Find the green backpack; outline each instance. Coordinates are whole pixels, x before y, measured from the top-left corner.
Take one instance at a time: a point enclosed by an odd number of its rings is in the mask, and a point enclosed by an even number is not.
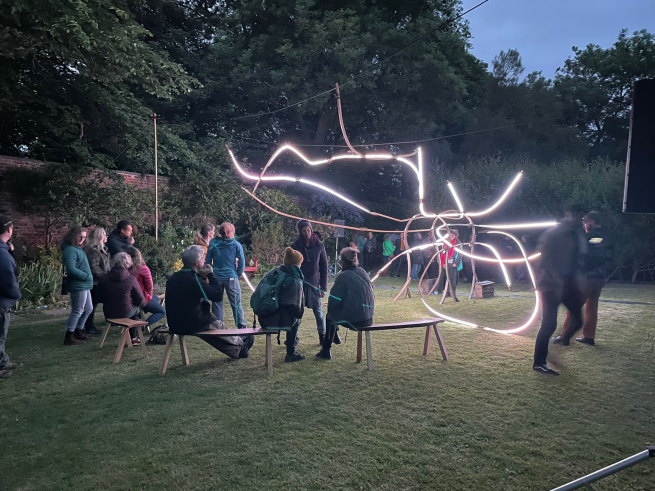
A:
[[[256,315],[265,317],[277,313],[279,307],[278,300],[278,296],[284,282],[289,275],[277,268],[268,272],[260,281],[250,299],[250,305]]]

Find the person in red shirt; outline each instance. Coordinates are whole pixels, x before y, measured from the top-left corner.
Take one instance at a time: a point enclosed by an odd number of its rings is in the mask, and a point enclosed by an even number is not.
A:
[[[151,273],[148,267],[145,263],[139,250],[133,247],[128,247],[127,252],[132,258],[133,264],[129,271],[137,280],[140,286],[146,301],[143,311],[152,314],[146,320],[148,323],[148,327],[158,322],[166,316],[165,308],[162,306],[158,297],[153,291],[153,281]]]

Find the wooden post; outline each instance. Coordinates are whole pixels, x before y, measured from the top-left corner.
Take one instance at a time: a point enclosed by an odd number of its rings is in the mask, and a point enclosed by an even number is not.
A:
[[[100,346],[101,348],[104,344],[110,328],[111,324],[108,322],[106,322],[106,325],[103,333],[101,339]]]
[[[270,334],[266,334],[266,357],[267,373],[269,376],[272,375],[273,371],[272,354],[272,339]]]
[[[189,360],[188,351],[187,349],[185,337],[181,335],[178,335],[178,337],[180,345],[182,357],[184,365],[189,365]]]
[[[449,361],[449,356],[445,346],[445,344],[442,337],[441,332],[439,329],[438,324],[435,324],[431,327],[433,327],[441,353],[442,353],[442,357],[445,361]]]
[[[429,354],[431,345],[431,327],[433,326],[428,325],[426,328],[424,347],[423,355],[426,356]]]
[[[158,242],[158,155],[157,126],[157,116],[155,112],[152,117],[153,122],[154,134],[154,148],[155,188],[155,238]]]

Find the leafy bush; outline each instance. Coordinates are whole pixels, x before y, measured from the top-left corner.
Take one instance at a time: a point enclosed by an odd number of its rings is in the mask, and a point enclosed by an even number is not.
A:
[[[21,290],[22,297],[16,306],[16,310],[23,310],[27,308],[43,305],[48,305],[60,302],[65,299],[61,296],[62,268],[61,262],[56,262],[47,256],[43,261],[39,260],[19,266],[19,286]]]
[[[276,266],[281,264],[284,253],[284,249],[295,239],[289,236],[285,231],[282,221],[275,221],[267,228],[255,230],[252,234],[251,248],[253,252],[253,256],[261,262],[270,265]]]
[[[150,269],[156,283],[165,281],[167,277],[173,274],[182,252],[187,247],[193,244],[193,238],[196,232],[188,227],[175,227],[169,223],[159,229],[159,240],[156,241],[154,235],[154,227],[136,236],[135,241],[135,246],[140,250],[146,263]]]

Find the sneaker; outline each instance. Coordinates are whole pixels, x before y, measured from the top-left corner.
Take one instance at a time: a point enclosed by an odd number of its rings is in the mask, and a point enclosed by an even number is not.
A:
[[[322,350],[318,352],[315,356],[318,358],[326,360],[330,360],[332,359],[330,350],[328,350],[322,349]]]
[[[141,344],[140,339],[138,338],[132,338],[131,341],[132,346],[140,346]]]
[[[568,346],[570,343],[570,339],[564,336],[558,336],[551,339],[551,343],[559,345]]]
[[[13,371],[11,370],[0,370],[0,379],[6,379],[10,377],[13,373]]]
[[[580,337],[576,338],[575,337],[575,341],[580,342],[578,343],[586,344],[591,346],[595,346],[595,340],[590,338]]]
[[[289,363],[299,361],[301,361],[305,359],[304,355],[297,352],[295,352],[291,354],[287,354],[285,358],[285,362]]]
[[[0,370],[7,371],[11,371],[19,369],[23,367],[23,364],[21,363],[8,362],[7,364],[2,367],[0,367]]]
[[[559,373],[550,368],[547,364],[542,364],[544,365],[533,365],[533,370],[547,375],[557,376],[560,374]]]

